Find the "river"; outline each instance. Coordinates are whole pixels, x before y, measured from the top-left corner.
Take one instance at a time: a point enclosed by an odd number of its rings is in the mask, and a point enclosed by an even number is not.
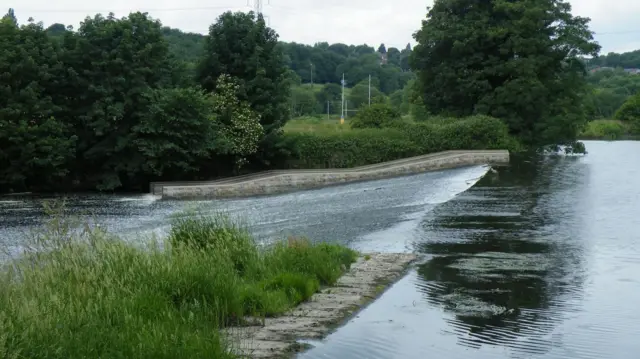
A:
[[[306,235],[316,240],[337,241],[363,251],[413,251],[422,255],[422,263],[344,326],[321,342],[312,342],[315,348],[298,356],[302,359],[337,358],[351,359],[402,358],[563,358],[635,358],[640,346],[640,279],[640,191],[636,184],[640,174],[640,142],[588,142],[586,157],[552,157],[534,161],[514,160],[511,166],[485,176],[488,168],[479,166],[262,198],[221,201],[182,202],[158,201],[154,196],[75,196],[68,199],[67,208],[80,215],[89,216],[115,232],[129,237],[166,232],[172,217],[188,208],[209,214],[222,210],[244,219],[259,239],[267,241],[290,235]],[[0,197],[0,243],[15,252],[32,228],[42,220],[41,202],[46,198]]]

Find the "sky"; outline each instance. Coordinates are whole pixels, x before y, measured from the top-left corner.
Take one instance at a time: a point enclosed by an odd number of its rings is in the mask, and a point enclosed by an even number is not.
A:
[[[432,4],[434,0],[263,0],[263,12],[270,26],[278,32],[281,40],[311,44],[323,41],[331,43],[366,44],[377,47],[382,42],[388,47],[404,48],[408,42],[414,44],[412,35],[420,26],[426,15],[426,7]],[[88,15],[113,12],[119,17],[125,16],[132,11],[147,11],[155,18],[160,19],[164,25],[190,32],[206,33],[209,26],[224,11],[248,11],[253,9],[255,0],[183,0],[179,1],[159,0],[114,0],[108,1],[74,0],[22,0],[14,2],[0,0],[5,9],[13,7],[20,23],[31,17],[47,26],[57,22],[76,27]],[[572,5],[574,15],[592,18],[590,28],[596,32],[595,37],[602,47],[601,53],[633,51],[640,48],[640,1],[636,0],[568,0]]]

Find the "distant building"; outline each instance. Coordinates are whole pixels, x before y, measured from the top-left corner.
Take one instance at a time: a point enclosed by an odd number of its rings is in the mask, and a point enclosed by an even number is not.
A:
[[[597,67],[590,70],[591,73],[595,73],[601,71],[612,71],[617,70],[613,67],[610,67],[605,66],[601,67]],[[635,75],[639,75],[640,73],[640,68],[625,68],[622,70],[626,73]]]
[[[380,65],[386,65],[388,62],[388,57],[386,52],[384,53],[379,53],[380,57]]]

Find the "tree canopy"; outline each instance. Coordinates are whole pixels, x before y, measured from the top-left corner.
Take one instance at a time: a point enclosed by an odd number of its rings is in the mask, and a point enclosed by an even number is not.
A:
[[[511,132],[529,146],[540,146],[573,143],[585,119],[581,98],[586,90],[583,63],[579,60],[579,56],[596,55],[599,50],[588,27],[589,19],[571,15],[571,5],[561,0],[527,0],[515,1],[497,0],[480,2],[473,0],[435,0],[415,38],[419,44],[413,49],[411,62],[419,80],[419,91],[426,107],[431,113],[458,116],[481,114],[497,117],[507,122]]]

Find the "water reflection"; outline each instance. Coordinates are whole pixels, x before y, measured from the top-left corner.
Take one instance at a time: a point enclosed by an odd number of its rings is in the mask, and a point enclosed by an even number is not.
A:
[[[550,334],[567,313],[566,307],[581,296],[586,271],[579,213],[588,175],[588,167],[577,158],[534,160],[517,159],[512,167],[503,169],[496,175],[488,175],[467,192],[437,207],[427,215],[422,223],[424,240],[416,244],[417,250],[431,258],[417,270],[421,280],[417,286],[426,296],[428,302],[439,306],[454,315],[448,321],[459,338],[459,344],[472,348],[479,348],[485,344],[506,346],[517,352],[531,354],[548,352],[560,338]]]

